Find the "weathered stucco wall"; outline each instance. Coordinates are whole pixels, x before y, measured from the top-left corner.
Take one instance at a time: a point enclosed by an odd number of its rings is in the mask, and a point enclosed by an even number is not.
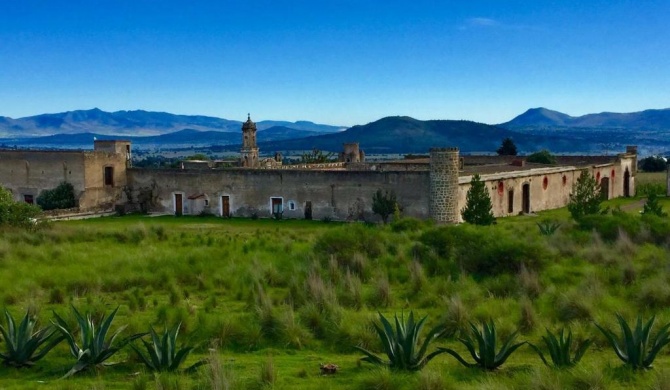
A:
[[[95,151],[97,152],[86,152],[84,156],[85,178],[85,192],[81,198],[79,203],[80,209],[88,209],[97,207],[102,208],[110,208],[121,199],[122,189],[127,185],[126,164],[126,158],[125,154],[114,153]],[[105,185],[105,168],[110,166],[113,170],[113,180],[111,185]]]
[[[176,213],[176,194],[181,194],[184,215],[200,212],[200,207],[188,198],[202,194],[208,201],[205,210],[217,215],[222,213],[222,196],[227,196],[232,215],[268,217],[272,215],[272,198],[280,199],[283,206],[283,217],[294,218],[305,218],[305,212],[310,201],[313,219],[331,218],[348,220],[364,218],[368,220],[376,219],[371,210],[372,195],[379,189],[394,191],[405,215],[424,219],[428,217],[428,199],[429,177],[428,172],[404,172],[400,173],[386,172],[271,170],[238,169],[209,171],[134,169],[128,169],[129,185],[132,189],[132,201],[137,202],[139,198],[151,198],[155,210]]]
[[[41,191],[54,188],[64,181],[71,183],[75,191],[75,196],[81,197],[85,189],[84,152],[54,151],[25,151],[1,150],[0,155],[0,184],[11,191],[15,200],[23,201],[25,195],[32,195],[35,200]]]
[[[633,169],[636,160],[635,156],[623,155],[616,162],[586,167],[562,167],[542,168],[482,175],[481,178],[485,183],[492,201],[493,212],[496,217],[501,217],[565,207],[569,202],[573,186],[584,169],[588,170],[606,190],[608,199],[623,196],[633,196],[635,192]],[[465,207],[467,192],[470,187],[471,176],[462,176],[459,180],[459,211]],[[625,183],[626,171],[628,171],[628,194],[625,193]],[[528,191],[527,199],[524,203],[524,191]],[[510,196],[512,200],[510,205]]]
[[[80,209],[84,210],[94,208],[106,207],[111,208],[121,197],[122,190],[127,184],[125,171],[127,160],[126,154],[97,151],[61,151],[1,150],[0,155],[0,185],[10,190],[17,201],[24,201],[26,195],[33,196],[34,201],[42,191],[54,188],[64,181],[73,184],[76,199]],[[104,178],[104,167],[113,167],[113,185],[105,185]]]

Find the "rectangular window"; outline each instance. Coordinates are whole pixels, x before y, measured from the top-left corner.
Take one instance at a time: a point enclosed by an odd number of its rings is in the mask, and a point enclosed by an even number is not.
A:
[[[25,203],[30,204],[34,204],[34,197],[35,196],[26,194],[26,195],[23,196],[24,200]]]
[[[113,167],[105,167],[104,170],[104,185],[107,186],[112,186],[114,185],[113,174]]]

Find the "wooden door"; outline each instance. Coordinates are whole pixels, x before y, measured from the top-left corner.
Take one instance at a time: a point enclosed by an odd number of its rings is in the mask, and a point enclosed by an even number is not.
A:
[[[600,183],[601,193],[601,197],[604,201],[605,200],[609,199],[609,178],[605,177],[603,178],[602,178]]]
[[[222,196],[221,199],[221,216],[224,217],[230,217],[230,201],[229,196]]]
[[[304,215],[306,220],[312,220],[312,203],[311,201],[307,201],[305,205]]]
[[[183,203],[182,194],[176,194],[174,195],[175,203],[175,215],[180,216],[183,214]]]

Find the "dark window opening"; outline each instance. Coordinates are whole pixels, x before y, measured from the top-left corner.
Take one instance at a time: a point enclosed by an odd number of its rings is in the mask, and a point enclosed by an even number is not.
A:
[[[113,174],[113,167],[105,167],[104,170],[104,185],[108,186],[112,186],[114,185]]]
[[[30,204],[34,204],[34,196],[32,195],[25,194],[24,196],[23,194],[24,201],[25,203]]]

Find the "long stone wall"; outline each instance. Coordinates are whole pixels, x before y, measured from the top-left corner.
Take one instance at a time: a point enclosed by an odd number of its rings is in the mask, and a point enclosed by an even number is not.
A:
[[[171,213],[177,212],[178,198],[182,203],[182,213],[187,214],[196,214],[202,211],[221,216],[226,201],[233,216],[247,216],[272,217],[273,198],[282,205],[284,218],[305,218],[307,210],[311,207],[311,218],[316,219],[331,218],[341,220],[378,220],[371,210],[372,196],[378,190],[394,191],[405,215],[423,219],[429,218],[428,203],[429,172],[322,171],[233,169],[235,170],[182,170],[128,169],[128,184],[131,189],[131,202],[136,203],[149,198],[150,208],[155,211]]]

